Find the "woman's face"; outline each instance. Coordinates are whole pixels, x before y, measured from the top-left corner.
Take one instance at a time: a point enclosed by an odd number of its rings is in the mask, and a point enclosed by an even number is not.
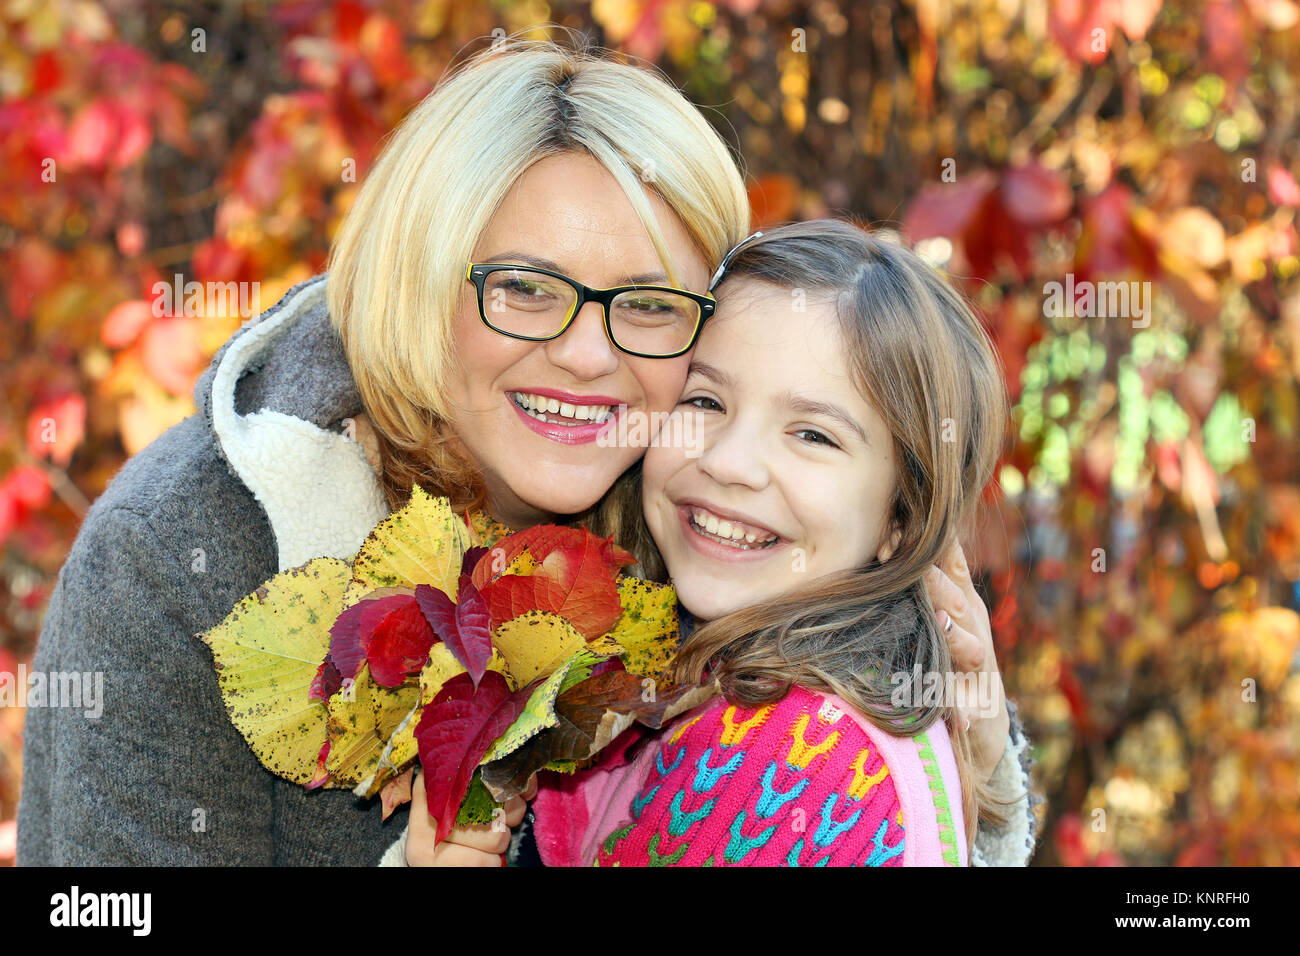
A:
[[[562,336],[547,342],[530,342],[506,337],[486,327],[479,316],[474,287],[467,281],[453,325],[454,348],[461,361],[449,380],[451,427],[483,471],[491,514],[512,527],[522,527],[590,508],[643,452],[643,447],[612,447],[597,438],[600,431],[618,434],[618,416],[661,416],[673,408],[680,394],[689,358],[645,359],[620,353],[607,338],[600,304],[586,303]],[[595,289],[640,283],[670,285],[659,257],[626,196],[611,175],[587,154],[574,153],[545,158],[529,168],[512,187],[475,246],[473,261],[529,264],[555,270]],[[702,294],[707,286],[710,268],[675,213],[649,189],[645,190],[686,289]],[[516,393],[552,398],[573,408],[575,418],[591,414],[580,406],[609,406],[613,414],[602,429],[543,423],[517,404]]]
[[[743,278],[724,284],[716,315],[706,326],[695,350],[677,414],[698,415],[692,447],[653,446],[646,454],[642,495],[646,519],[682,603],[697,619],[710,620],[802,587],[822,575],[859,566],[880,552],[896,482],[891,435],[877,411],[860,395],[850,378],[832,304],[808,300],[805,311],[793,311],[791,291]],[[663,435],[688,430],[665,425]]]

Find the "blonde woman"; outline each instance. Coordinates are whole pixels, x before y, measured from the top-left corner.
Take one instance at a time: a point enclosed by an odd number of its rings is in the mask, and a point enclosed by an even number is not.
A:
[[[653,72],[549,43],[509,42],[477,57],[439,86],[398,128],[350,209],[332,250],[329,273],[304,282],[224,346],[196,387],[197,412],[129,461],[88,514],[52,597],[34,666],[38,671],[103,671],[105,712],[94,722],[71,710],[29,709],[17,856],[21,864],[374,864],[395,838],[406,814],[381,827],[376,805],[359,805],[348,792],[308,792],[264,770],[224,714],[210,658],[192,635],[219,623],[234,603],[276,572],[321,555],[347,557],[417,482],[463,509],[479,506],[511,527],[584,519],[643,449],[599,446],[594,436],[610,417],[664,414],[677,402],[696,335],[714,307],[707,285],[714,266],[747,232],[749,213],[741,177],[725,145],[689,102]],[[503,835],[470,827],[408,862],[500,866]],[[544,288],[569,297],[558,322],[541,327],[535,310],[512,307]],[[991,765],[1004,750],[1006,712],[981,724]],[[678,318],[648,329],[636,319],[647,307]]]

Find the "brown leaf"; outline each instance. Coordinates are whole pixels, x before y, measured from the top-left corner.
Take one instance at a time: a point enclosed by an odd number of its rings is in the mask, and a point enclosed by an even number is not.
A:
[[[659,729],[677,716],[716,696],[718,691],[717,685],[655,687],[653,681],[621,670],[597,675],[574,686],[557,698],[555,708],[559,721],[555,727],[548,728],[508,755],[482,767],[482,780],[497,801],[503,801],[522,792],[533,774],[557,760],[585,760],[595,755],[636,722],[652,729]],[[651,691],[652,700],[642,699]]]

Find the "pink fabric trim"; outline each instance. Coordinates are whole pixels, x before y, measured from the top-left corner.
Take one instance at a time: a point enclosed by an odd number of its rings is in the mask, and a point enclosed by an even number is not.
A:
[[[881,752],[890,771],[903,813],[906,836],[903,857],[903,866],[944,866],[936,808],[920,754],[920,745],[915,737],[895,737],[876,726],[836,695],[823,696],[854,719]],[[927,734],[942,774],[955,827],[959,858],[963,867],[969,863],[959,778],[946,724],[935,724]]]

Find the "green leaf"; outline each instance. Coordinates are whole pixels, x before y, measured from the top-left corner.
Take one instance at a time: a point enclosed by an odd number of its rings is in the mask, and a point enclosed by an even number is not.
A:
[[[479,771],[475,771],[467,793],[457,813],[456,826],[488,825],[492,823],[495,810],[503,805],[494,800],[483,782]]]
[[[579,672],[577,680],[585,679],[581,672],[589,676],[593,663],[611,655],[603,655],[584,649],[573,655],[538,685],[529,698],[522,713],[488,751],[481,762],[485,764],[503,757],[515,750],[544,729],[555,726],[558,720],[555,711],[555,701],[564,688],[577,682],[567,680],[571,671],[576,665]]]

